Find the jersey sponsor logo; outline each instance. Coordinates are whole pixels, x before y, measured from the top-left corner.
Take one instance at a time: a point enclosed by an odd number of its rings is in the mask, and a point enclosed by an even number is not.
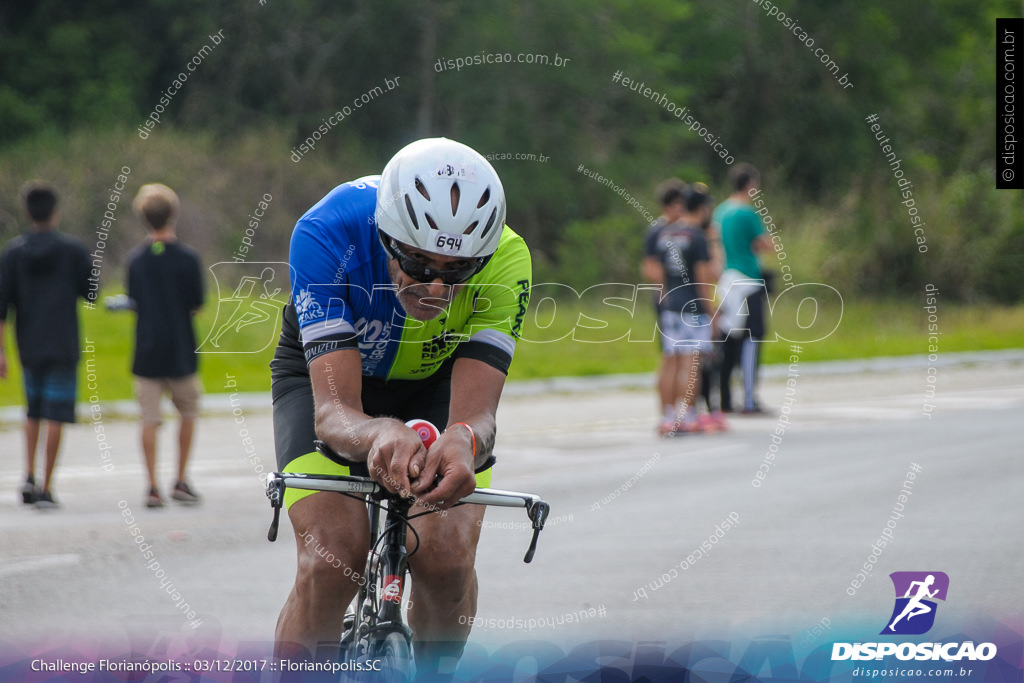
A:
[[[427,361],[431,361],[446,357],[451,354],[461,335],[453,335],[449,331],[445,330],[438,335],[423,343],[421,359]]]
[[[520,338],[522,325],[526,312],[530,296],[530,284],[529,280],[523,279],[516,283],[522,290],[518,295],[518,309],[512,327],[512,333],[515,338]]]
[[[325,314],[321,306],[306,289],[302,288],[296,296],[294,301],[299,323],[300,325],[323,318]]]
[[[355,325],[359,340],[359,347],[363,362],[363,374],[372,374],[387,355],[388,348],[391,341],[392,324],[378,319],[370,320],[366,318],[360,318]]]
[[[402,580],[400,576],[394,575],[386,575],[384,582],[384,586],[382,590],[382,599],[386,601],[397,602],[401,602],[402,586]]]
[[[329,341],[308,346],[304,350],[304,355],[307,364],[318,357],[334,351],[340,347],[337,341]]]

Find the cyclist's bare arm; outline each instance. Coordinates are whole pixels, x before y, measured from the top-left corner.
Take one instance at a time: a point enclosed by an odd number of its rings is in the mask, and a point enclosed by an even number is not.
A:
[[[482,465],[490,455],[494,445],[495,429],[495,415],[506,376],[503,372],[482,361],[469,358],[458,358],[452,370],[449,427],[431,447],[424,457],[415,457],[411,470],[421,470],[413,486],[414,493],[421,494],[422,502],[443,507],[450,506],[475,489],[474,471],[476,466]],[[429,490],[435,480],[435,474],[441,475],[441,479],[434,490]],[[473,432],[463,426],[455,424],[460,422],[470,426]],[[474,435],[476,450],[474,459],[473,447]]]
[[[412,486],[408,474],[410,458],[426,453],[419,436],[396,418],[372,418],[363,412],[361,400],[362,366],[360,352],[353,348],[335,351],[316,358],[308,365],[314,394],[316,435],[335,451],[356,462],[366,462],[371,477],[393,492],[410,491]]]

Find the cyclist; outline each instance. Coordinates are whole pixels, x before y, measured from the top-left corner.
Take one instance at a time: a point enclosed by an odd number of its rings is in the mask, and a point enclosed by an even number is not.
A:
[[[273,417],[279,470],[286,472],[369,475],[392,492],[407,492],[418,499],[412,513],[436,508],[447,509],[478,486],[489,486],[495,431],[495,412],[528,303],[532,264],[526,243],[505,224],[505,196],[497,173],[481,155],[461,143],[442,138],[417,140],[399,151],[381,173],[339,185],[298,220],[290,242],[292,297],[284,311],[281,337],[272,364]],[[368,549],[368,521],[364,503],[350,497],[289,489],[284,500],[299,544],[296,581],[279,618],[276,635],[278,656],[294,655],[289,644],[298,644],[313,652],[318,642],[338,642],[344,611],[358,589]],[[476,607],[477,589],[474,561],[484,507],[464,506],[413,520],[419,543],[410,540],[412,583],[410,620],[419,667],[443,657],[460,657]],[[404,421],[423,417],[445,430],[428,450]],[[313,450],[317,437],[352,464],[337,462]]]

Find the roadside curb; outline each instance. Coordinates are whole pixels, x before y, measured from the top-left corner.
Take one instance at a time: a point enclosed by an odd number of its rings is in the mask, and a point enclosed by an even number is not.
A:
[[[804,376],[831,376],[909,372],[923,370],[929,367],[963,367],[975,365],[1017,364],[1024,363],[1024,348],[1007,350],[949,353],[937,354],[937,359],[931,362],[927,355],[905,356],[836,361],[799,362],[800,374]],[[655,373],[633,373],[578,377],[559,377],[535,380],[510,381],[504,388],[503,396],[520,398],[554,393],[565,394],[625,390],[652,390],[655,382]],[[226,415],[239,410],[247,413],[269,411],[271,407],[270,392],[205,393],[200,400],[203,414]],[[138,405],[133,399],[102,403],[103,419],[138,419]],[[24,410],[21,406],[0,407],[0,424],[18,424],[23,420]],[[761,370],[761,378],[768,381],[788,376],[788,364],[765,365]],[[80,424],[85,423],[90,404],[81,401],[76,408]],[[165,398],[165,415],[172,415],[170,402]]]
[[[831,376],[909,372],[925,369],[929,367],[962,367],[974,365],[1013,364],[1024,363],[1024,348],[998,351],[947,353],[937,354],[936,361],[930,361],[927,355],[904,356],[835,361],[799,362],[801,376]],[[527,380],[507,383],[502,396],[528,396],[547,393],[585,393],[605,390],[654,389],[655,373],[635,373],[581,377],[561,377],[538,380]],[[788,375],[788,364],[774,364],[761,367],[760,377],[766,380],[785,379]]]

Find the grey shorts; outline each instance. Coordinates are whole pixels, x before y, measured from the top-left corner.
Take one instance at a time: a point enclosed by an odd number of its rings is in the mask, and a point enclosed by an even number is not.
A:
[[[685,312],[662,310],[659,316],[659,329],[662,340],[662,350],[664,355],[687,354],[697,354],[709,352],[711,348],[712,328],[709,316],[705,314],[697,314]]]

